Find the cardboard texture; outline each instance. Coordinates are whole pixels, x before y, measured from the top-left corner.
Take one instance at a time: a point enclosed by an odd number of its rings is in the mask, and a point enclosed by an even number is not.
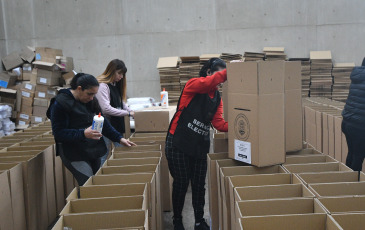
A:
[[[114,152],[118,153],[119,152],[144,152],[159,151],[161,150],[161,146],[158,144],[154,144],[156,145],[143,145],[128,147],[117,147]]]
[[[56,202],[57,214],[61,212],[65,204],[65,194],[64,190],[63,165],[61,158],[59,156],[55,156],[55,152],[53,156],[54,164],[54,178],[55,184],[56,198]]]
[[[15,75],[4,72],[0,73],[0,87],[4,88],[8,88],[14,85],[15,85],[16,79],[17,81],[17,76]]]
[[[353,171],[341,162],[330,162],[328,163],[320,163],[302,164],[298,164],[286,165],[282,166],[289,172],[292,173],[296,173],[315,172],[324,172],[343,171]]]
[[[238,160],[260,167],[283,163],[285,160],[285,123],[284,100],[284,84],[285,68],[283,61],[273,61],[271,62],[252,62],[230,63],[227,65],[228,87],[229,92],[228,96],[229,104],[229,138],[229,157]]]
[[[347,229],[352,230],[359,229],[363,229],[365,222],[365,214],[363,213],[351,213],[346,214],[334,214],[330,216],[331,220],[333,217],[333,221],[335,221],[340,227],[340,229]]]
[[[208,163],[207,165],[208,169],[208,182],[209,204],[209,208],[211,220],[211,229],[214,230],[219,230],[219,211],[218,198],[218,194],[217,173],[217,169],[216,162],[217,160],[226,159],[228,158],[228,153],[212,153],[207,155],[207,159]]]
[[[132,210],[128,211],[117,211],[109,212],[91,213],[75,214],[62,216],[51,230],[63,230],[67,227],[73,229],[85,230],[96,229],[126,229],[140,230],[149,229],[147,217],[148,215],[146,211],[142,210]]]
[[[21,77],[23,81],[30,81],[32,76],[32,68],[31,64],[23,64],[22,69],[22,77]]]
[[[315,155],[313,156],[288,156],[287,155],[286,160],[284,165],[291,164],[300,164],[317,163],[336,162],[337,162],[336,160],[329,156],[325,155]]]
[[[319,203],[325,208],[326,212],[330,214],[351,213],[365,213],[365,196],[359,196],[357,197],[334,197],[322,198],[318,198]]]
[[[289,156],[303,156],[316,154],[318,155],[322,155],[322,153],[312,148],[305,148],[307,149],[298,150],[300,151],[291,152],[287,152],[286,155]]]
[[[3,65],[4,63],[5,70],[9,71],[10,70],[17,67],[22,65],[23,63],[23,61],[17,52],[14,52],[9,54],[3,58],[2,59]]]
[[[25,61],[29,63],[33,63],[32,62],[35,58],[35,54],[34,50],[31,49],[27,47],[27,48],[24,49],[24,51],[20,53],[20,57]]]
[[[313,184],[309,184],[309,186],[308,186],[317,197],[321,197],[342,196],[360,196],[365,195],[365,182],[344,182],[340,183],[333,183]]]
[[[101,168],[101,169],[97,175],[106,174],[117,174],[130,173],[149,172],[155,172],[157,168],[157,165],[155,164],[151,165],[142,165],[118,166],[109,166]]]
[[[214,137],[213,142],[213,149],[214,153],[223,153],[228,152],[228,139],[224,137],[222,138],[220,138]]]
[[[30,83],[31,82],[23,82],[21,86],[21,90],[28,92],[29,92],[33,93],[35,90],[36,85],[35,87],[35,85]]]
[[[47,62],[56,63],[56,56],[63,56],[63,54],[62,50],[58,49],[54,49],[46,47],[36,47],[35,50],[35,59],[36,61],[40,61]]]
[[[134,116],[135,124],[135,131],[138,132],[167,132],[169,127],[170,122],[176,111],[176,106],[169,106],[168,108],[156,107],[147,108],[139,111],[136,111]]]
[[[309,185],[307,184],[328,183],[349,182],[365,181],[365,175],[361,173],[359,179],[359,174],[358,172],[354,172],[348,171],[350,172],[330,172],[304,173],[294,174],[293,177],[293,183],[300,183],[300,182],[307,186]]]
[[[240,229],[248,230],[259,229],[282,230],[288,230],[292,229],[301,230],[309,230],[307,229],[316,230],[338,230],[340,229],[335,221],[329,219],[330,217],[325,214],[305,214],[287,215],[273,216],[251,217],[245,217],[239,219],[239,223]]]
[[[285,150],[286,152],[297,151],[302,149],[303,132],[302,129],[302,99],[301,84],[302,86],[301,77],[301,63],[298,61],[294,62],[293,61],[289,62],[285,62],[285,79],[284,83],[285,93],[285,142],[286,146]]]
[[[161,157],[161,155],[162,155],[160,151],[157,151],[153,152],[125,152],[113,153],[113,154],[110,159],[115,159],[132,158],[138,158]]]
[[[108,159],[105,166],[120,166],[139,165],[144,165],[157,164],[160,162],[160,158],[158,157],[151,157],[147,158],[134,158],[116,159]]]
[[[0,202],[2,206],[0,210],[0,228],[3,229],[13,229],[14,225],[13,218],[12,199],[11,198],[10,185],[7,171],[0,173]]]
[[[46,113],[48,108],[47,107],[39,106],[33,106],[33,116],[44,117],[46,117]]]

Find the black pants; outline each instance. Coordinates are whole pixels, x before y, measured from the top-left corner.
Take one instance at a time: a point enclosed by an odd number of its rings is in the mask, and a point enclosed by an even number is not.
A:
[[[92,176],[98,171],[101,166],[101,158],[98,158],[94,160],[90,161],[71,161],[68,159],[62,154],[60,154],[61,159],[66,168],[70,170],[70,171],[78,182],[79,186],[81,186]]]
[[[348,125],[345,120],[342,123],[342,132],[345,134],[347,142],[348,148],[348,154],[346,160],[346,165],[355,171],[361,171],[365,155],[365,130],[356,128],[356,127]]]
[[[166,145],[166,155],[170,172],[173,178],[173,183],[172,200],[173,204],[174,218],[182,218],[182,211],[184,206],[185,198],[189,184],[191,181],[192,193],[192,201],[194,210],[195,220],[197,222],[203,219],[204,214],[205,196],[205,182],[207,170],[207,158],[200,159],[184,154],[173,146],[173,135],[168,134]]]

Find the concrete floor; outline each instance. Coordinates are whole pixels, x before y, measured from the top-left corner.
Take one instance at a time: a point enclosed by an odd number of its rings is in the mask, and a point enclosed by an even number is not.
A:
[[[183,213],[183,223],[186,230],[193,230],[195,221],[193,208],[192,205],[192,195],[191,188],[190,185],[186,196],[184,208]],[[173,212],[165,212],[163,213],[164,217],[164,230],[173,230],[173,226],[172,221]],[[210,218],[209,213],[209,201],[207,185],[208,184],[206,181],[206,187],[205,185],[206,190],[205,203],[205,213],[204,217],[209,225]]]

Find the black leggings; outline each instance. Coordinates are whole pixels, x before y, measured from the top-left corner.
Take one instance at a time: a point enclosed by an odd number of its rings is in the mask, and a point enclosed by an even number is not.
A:
[[[348,125],[346,121],[342,121],[342,131],[345,135],[348,147],[348,154],[346,160],[346,165],[355,171],[360,171],[362,170],[362,166],[365,156],[365,130],[357,128],[353,126]]]
[[[70,171],[78,182],[79,186],[81,186],[92,176],[98,171],[101,166],[101,158],[98,158],[94,160],[90,161],[71,161],[68,159],[62,154],[60,154],[62,161],[66,168],[70,170]]]
[[[207,159],[205,158],[201,159],[192,157],[183,153],[174,147],[173,147],[172,143],[173,135],[168,134],[166,145],[166,155],[170,172],[173,178],[173,183],[172,200],[173,204],[174,218],[182,218],[182,211],[184,206],[185,198],[189,184],[191,181],[192,193],[192,201],[194,210],[195,220],[197,222],[201,221],[204,215],[205,195],[205,182],[207,170]]]

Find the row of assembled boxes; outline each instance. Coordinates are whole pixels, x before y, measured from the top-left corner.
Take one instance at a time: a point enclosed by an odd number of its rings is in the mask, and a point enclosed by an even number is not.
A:
[[[286,164],[260,168],[248,165],[228,158],[228,153],[213,153],[208,155],[208,173],[210,208],[212,229],[335,229],[361,229],[365,222],[365,174],[353,171],[342,163],[331,157],[323,154],[313,149],[304,149],[286,156]],[[359,212],[363,214],[354,214]]]

